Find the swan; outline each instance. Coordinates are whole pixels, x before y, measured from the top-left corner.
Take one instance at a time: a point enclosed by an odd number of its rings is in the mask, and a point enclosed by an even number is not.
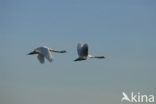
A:
[[[41,64],[45,63],[45,58],[50,62],[54,61],[53,60],[53,58],[51,52],[62,53],[66,53],[66,51],[65,50],[57,51],[59,50],[54,50],[50,48],[49,48],[46,46],[41,46],[43,47],[39,47],[33,50],[32,52],[28,53],[28,55],[32,55],[37,54],[38,56],[37,57],[39,61]]]
[[[88,44],[86,43],[82,46],[79,42],[77,45],[77,52],[79,57],[73,61],[79,61],[86,60],[90,58],[100,58],[98,59],[106,58],[103,56],[93,56],[88,54]]]

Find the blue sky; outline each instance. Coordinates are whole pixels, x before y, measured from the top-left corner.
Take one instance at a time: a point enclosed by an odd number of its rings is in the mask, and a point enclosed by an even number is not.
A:
[[[0,0],[0,45],[1,49],[0,60],[0,103],[5,104],[52,104],[50,103],[59,104],[105,104],[120,103],[122,91],[129,92],[133,91],[136,92],[141,92],[145,94],[156,94],[156,85],[155,81],[156,77],[156,64],[155,66],[156,58],[156,40],[155,42],[156,36],[156,2],[152,0],[76,0],[15,0]],[[26,54],[33,50],[32,49],[45,45],[51,48],[60,50],[64,49],[69,52],[65,54],[61,54],[53,53],[54,59],[53,63],[46,62],[44,65],[40,64],[35,56],[27,56]],[[107,58],[103,60],[90,59],[82,62],[72,62],[77,57],[76,46],[79,43],[89,43],[89,53],[95,55],[103,55]]]

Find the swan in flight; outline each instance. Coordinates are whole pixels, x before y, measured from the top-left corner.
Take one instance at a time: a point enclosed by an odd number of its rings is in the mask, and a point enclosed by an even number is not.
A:
[[[87,60],[89,58],[100,58],[101,59],[106,57],[102,56],[96,56],[88,55],[88,45],[86,42],[83,46],[79,43],[78,42],[77,49],[78,55],[79,57],[73,61],[78,61]]]
[[[28,55],[32,55],[37,54],[38,56],[37,57],[40,63],[43,64],[45,62],[45,58],[50,62],[54,61],[53,60],[53,58],[51,52],[63,53],[67,53],[66,52],[65,50],[60,51],[54,50],[50,48],[46,47],[48,46],[42,46],[44,47],[40,47],[33,50],[32,52],[28,53]]]

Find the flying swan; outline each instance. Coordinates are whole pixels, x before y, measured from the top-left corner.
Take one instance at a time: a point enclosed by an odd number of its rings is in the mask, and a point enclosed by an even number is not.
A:
[[[83,46],[79,43],[78,42],[77,49],[78,55],[79,57],[73,61],[79,61],[86,60],[90,58],[100,58],[101,59],[106,57],[102,56],[96,56],[88,55],[88,45],[86,42]]]
[[[40,47],[33,50],[32,52],[28,53],[28,55],[32,55],[37,54],[38,56],[37,57],[40,63],[43,64],[45,62],[45,58],[50,62],[54,61],[53,60],[53,58],[51,52],[62,53],[66,53],[66,51],[64,50],[60,51],[54,50],[50,48],[46,47],[48,46],[42,46],[44,47]]]

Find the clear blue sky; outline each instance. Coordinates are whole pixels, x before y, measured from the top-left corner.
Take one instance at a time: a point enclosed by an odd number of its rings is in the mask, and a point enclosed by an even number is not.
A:
[[[145,94],[156,94],[156,85],[155,81],[156,77],[156,0],[0,0],[0,46],[1,50],[0,55],[0,103],[3,104],[119,104],[122,96],[121,91],[129,92],[134,91],[138,92],[139,91]],[[26,54],[33,50],[33,49],[45,45],[54,49],[64,49],[69,52],[65,54],[59,54],[53,53],[54,59],[53,63],[46,62],[45,64],[40,64],[35,56],[27,56]],[[89,53],[95,55],[103,55],[107,58],[103,60],[90,59],[82,62],[72,62],[77,57],[76,46],[79,43],[89,43]]]

